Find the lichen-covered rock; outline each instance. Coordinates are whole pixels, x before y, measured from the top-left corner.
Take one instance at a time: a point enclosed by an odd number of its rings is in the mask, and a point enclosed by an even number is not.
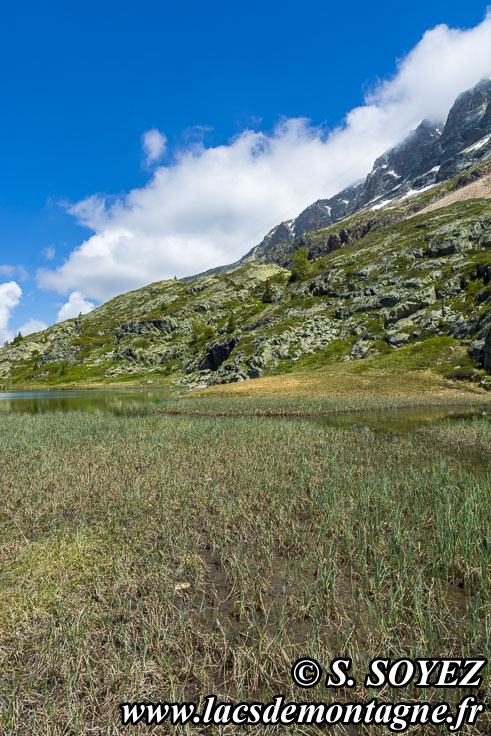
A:
[[[114,333],[114,341],[117,345],[123,337],[139,335],[157,335],[161,333],[165,334],[169,334],[178,329],[179,325],[177,320],[169,317],[161,319],[153,319],[146,321],[134,321],[122,324],[118,326]],[[188,327],[190,328],[189,322],[187,321]]]
[[[48,363],[54,363],[56,364],[64,362],[76,356],[79,351],[77,347],[72,345],[69,341],[61,338],[57,338],[52,342],[50,346],[42,355],[40,359],[40,364],[44,365]]]
[[[469,347],[468,351],[471,356],[482,362],[484,357],[485,339],[477,340],[472,341]]]
[[[386,338],[389,345],[396,348],[400,347],[405,344],[409,341],[409,337],[408,333],[389,331]]]
[[[414,294],[408,299],[401,302],[387,312],[384,312],[386,327],[393,324],[401,319],[409,317],[420,310],[429,306],[435,302],[436,298],[436,293],[434,287],[430,288]]]
[[[379,306],[382,308],[392,307],[399,303],[401,299],[401,294],[395,291],[391,291],[384,294],[380,295],[379,300]]]
[[[462,242],[454,237],[449,237],[440,240],[436,239],[429,242],[427,248],[427,255],[431,257],[440,257],[449,255],[457,252],[462,246]]]
[[[352,358],[356,360],[366,358],[370,350],[370,346],[366,341],[360,340],[353,344],[350,354]]]

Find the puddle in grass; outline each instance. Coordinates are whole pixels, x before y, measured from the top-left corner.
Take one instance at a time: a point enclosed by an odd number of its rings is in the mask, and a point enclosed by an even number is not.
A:
[[[375,410],[363,411],[308,418],[308,422],[323,426],[361,430],[366,429],[387,433],[393,432],[399,434],[411,433],[420,428],[451,422],[456,423],[462,420],[469,420],[487,416],[487,412],[481,408],[421,407],[390,410]]]
[[[466,446],[464,442],[460,444],[446,444],[441,441],[436,430],[440,425],[456,425],[461,422],[484,418],[489,422],[489,413],[481,407],[465,408],[427,407],[423,408],[408,408],[393,410],[365,411],[301,419],[321,427],[344,429],[360,432],[372,432],[392,436],[414,434],[434,448],[435,452],[456,462],[465,469],[479,475],[488,472],[491,468],[491,459],[488,455],[486,449]]]

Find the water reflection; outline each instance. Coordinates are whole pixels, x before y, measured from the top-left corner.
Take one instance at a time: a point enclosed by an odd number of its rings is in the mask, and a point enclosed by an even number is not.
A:
[[[375,431],[401,433],[412,432],[421,427],[440,424],[444,422],[457,422],[463,419],[471,419],[488,415],[482,408],[428,407],[416,407],[391,410],[373,410],[309,418],[308,421],[319,425],[339,428],[368,429]]]
[[[20,413],[25,414],[39,414],[60,411],[64,412],[81,411],[92,413],[123,415],[145,413],[159,404],[164,399],[169,397],[170,389],[124,389],[120,390],[62,391],[18,393],[0,393],[0,414]]]
[[[489,472],[491,460],[483,450],[474,448],[470,445],[442,446],[437,436],[433,436],[432,431],[424,432],[425,428],[431,428],[440,425],[456,424],[462,421],[488,417],[488,413],[481,408],[422,407],[391,410],[370,411],[309,418],[305,420],[321,426],[341,428],[362,432],[366,431],[385,434],[390,438],[398,435],[413,434],[419,435],[428,446],[433,448],[435,455],[446,457],[456,462],[463,468],[478,475]]]

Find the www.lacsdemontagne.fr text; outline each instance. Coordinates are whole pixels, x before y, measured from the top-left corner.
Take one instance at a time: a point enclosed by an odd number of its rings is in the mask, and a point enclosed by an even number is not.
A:
[[[139,723],[158,725],[166,721],[175,726],[190,724],[197,726],[216,725],[281,725],[302,724],[331,726],[337,724],[381,725],[386,727],[392,732],[404,732],[410,725],[445,725],[450,733],[458,732],[466,723],[472,725],[485,708],[474,696],[466,696],[454,707],[445,702],[430,704],[426,702],[394,703],[378,701],[375,697],[366,703],[304,703],[286,702],[284,696],[277,696],[269,703],[242,703],[220,702],[214,694],[206,698],[200,711],[196,703],[125,703],[120,706],[123,725],[135,725]]]

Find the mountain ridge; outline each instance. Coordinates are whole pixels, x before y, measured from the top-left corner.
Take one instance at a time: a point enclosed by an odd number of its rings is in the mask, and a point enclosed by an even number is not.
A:
[[[351,185],[332,197],[318,200],[305,209],[294,219],[281,223],[270,230],[263,240],[237,262],[240,263],[252,256],[261,257],[272,246],[335,223],[372,204],[374,209],[379,207],[383,197],[388,197],[389,202],[410,191],[421,192],[426,187],[433,186],[478,164],[491,156],[491,78],[481,80],[476,86],[463,92],[457,97],[448,114],[446,124],[434,124],[425,120],[401,142],[377,158],[365,181]],[[488,137],[483,145],[465,153],[465,149]]]
[[[398,197],[421,193],[491,157],[491,78],[484,78],[473,87],[461,93],[456,99],[449,112],[445,123],[433,123],[425,119],[402,141],[376,159],[371,170],[365,179],[348,186],[332,197],[317,200],[302,211],[298,216],[273,227],[260,242],[234,263],[217,267],[183,279],[189,281],[204,275],[227,272],[254,258],[264,259],[270,249],[282,243],[288,243],[308,232],[319,230],[342,220],[372,204],[374,210],[388,205]],[[465,150],[484,140],[484,144],[470,151]]]
[[[394,365],[393,352],[414,362],[414,356],[432,346],[431,360],[451,380],[464,377],[488,385],[485,372],[491,370],[491,209],[486,194],[477,199],[450,202],[439,210],[429,211],[432,206],[471,183],[485,181],[491,173],[491,78],[458,96],[442,128],[424,120],[406,140],[378,158],[365,181],[347,188],[329,200],[318,200],[294,219],[279,224],[235,265],[221,267],[189,279],[161,281],[116,297],[91,312],[10,344],[0,350],[0,382],[16,385],[70,385],[137,380],[189,386],[234,382],[308,365],[358,361]],[[299,265],[292,271],[295,257]]]

